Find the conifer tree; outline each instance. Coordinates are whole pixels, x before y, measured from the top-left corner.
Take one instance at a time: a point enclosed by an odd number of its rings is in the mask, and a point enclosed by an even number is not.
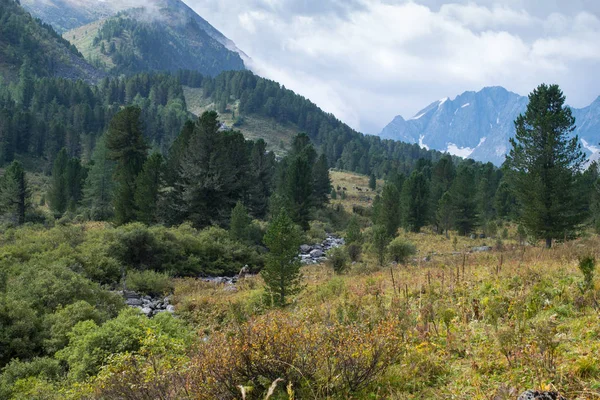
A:
[[[163,181],[162,177],[164,161],[161,153],[153,153],[148,158],[144,164],[142,170],[136,179],[134,200],[135,201],[137,220],[147,224],[152,224],[157,222],[158,218],[157,207],[159,198],[159,194]]]
[[[305,153],[301,153],[293,158],[290,162],[286,172],[285,195],[288,200],[291,213],[293,220],[305,230],[309,230],[310,213],[313,203],[313,192],[312,165],[309,158],[309,154]]]
[[[400,194],[395,185],[387,182],[383,189],[380,202],[378,209],[378,214],[376,223],[385,227],[387,236],[392,238],[396,236],[401,223]]]
[[[375,191],[377,187],[377,183],[376,178],[374,173],[371,173],[370,177],[369,178],[369,188],[374,191]]]
[[[350,220],[347,227],[346,231],[345,242],[348,245],[354,243],[362,243],[362,235],[360,227],[360,224],[356,215],[353,215]]]
[[[383,225],[374,225],[372,232],[372,248],[377,258],[379,266],[383,266],[385,260],[387,247],[391,239],[391,238],[388,234],[388,229]]]
[[[48,200],[50,208],[55,214],[59,216],[63,215],[67,208],[69,199],[68,192],[68,183],[66,179],[66,172],[69,160],[66,149],[63,148],[57,155],[53,165],[50,187],[48,194]]]
[[[70,211],[74,211],[82,200],[83,196],[83,190],[88,173],[88,169],[82,166],[80,159],[73,157],[68,161],[65,173],[65,180],[67,183],[67,192],[68,208]]]
[[[575,128],[575,120],[569,107],[565,105],[565,97],[558,86],[542,84],[529,95],[529,102],[526,112],[518,116],[515,122],[516,134],[511,141],[512,148],[506,160],[512,185],[522,209],[520,220],[527,230],[546,242],[546,247],[551,248],[553,239],[564,237],[576,231],[585,218],[585,206],[576,183],[579,172],[585,159],[577,136],[570,137]]]
[[[18,95],[18,99],[25,110],[30,107],[32,99],[33,99],[35,90],[35,84],[33,72],[31,66],[30,60],[26,57],[20,69],[19,74]]]
[[[450,193],[452,199],[453,217],[454,224],[460,235],[466,236],[473,231],[477,223],[477,206],[475,200],[475,191],[473,190],[475,183],[473,168],[469,165],[464,163],[458,167],[456,178],[453,183]]]
[[[422,172],[414,171],[409,178],[405,181],[402,194],[402,199],[404,214],[404,223],[407,229],[413,232],[419,232],[422,227],[426,224],[428,218],[429,196],[429,183]]]
[[[83,202],[89,208],[92,220],[106,220],[112,217],[113,213],[112,203],[114,183],[113,178],[115,162],[109,159],[109,152],[105,143],[105,138],[103,135],[97,142],[92,157],[90,169],[85,182]]]
[[[135,220],[136,212],[134,196],[136,179],[141,170],[146,159],[147,146],[142,134],[141,121],[141,111],[138,107],[128,106],[116,114],[111,121],[107,132],[106,141],[110,159],[116,161],[114,176],[116,185],[113,200],[116,224],[123,224]]]
[[[327,159],[325,155],[321,154],[318,158],[313,167],[313,184],[314,192],[313,194],[316,207],[320,207],[328,202],[328,196],[331,190],[331,180],[329,174],[329,169]]]
[[[18,225],[24,224],[26,211],[30,204],[31,195],[23,166],[19,161],[13,161],[11,165],[5,170],[4,174],[0,179],[0,210],[6,215],[10,216]]]
[[[233,239],[238,241],[243,242],[247,241],[249,236],[249,230],[251,222],[251,219],[246,208],[241,201],[238,201],[231,214],[230,225],[230,234]]]
[[[301,243],[301,233],[290,217],[283,210],[273,220],[270,224],[264,238],[265,245],[270,250],[266,257],[266,264],[261,273],[267,288],[267,294],[272,298],[274,303],[281,306],[285,305],[289,297],[300,292],[301,285],[300,263],[297,257],[299,247]]]
[[[276,163],[275,156],[272,152],[267,152],[266,148],[266,144],[264,140],[260,139],[254,143],[250,156],[251,181],[248,193],[248,202],[249,210],[255,218],[264,218],[267,213],[269,201],[272,191],[272,186]]]
[[[446,191],[442,196],[438,202],[438,205],[436,213],[436,218],[438,226],[443,230],[439,233],[445,233],[447,239],[449,236],[449,231],[452,224],[453,210],[452,199],[450,193]]]

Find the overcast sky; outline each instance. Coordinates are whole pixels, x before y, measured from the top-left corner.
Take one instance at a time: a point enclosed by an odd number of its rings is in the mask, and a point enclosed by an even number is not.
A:
[[[377,133],[398,114],[409,118],[432,102],[444,97],[452,98],[465,91],[499,85],[525,96],[541,82],[560,84],[571,106],[584,107],[600,96],[600,0],[486,0],[482,1],[324,0],[184,0],[253,59],[252,69],[260,75],[272,79],[305,96],[353,127],[366,133]]]

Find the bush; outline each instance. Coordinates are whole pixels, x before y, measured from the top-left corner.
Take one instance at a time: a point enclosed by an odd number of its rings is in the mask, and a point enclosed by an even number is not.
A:
[[[61,367],[59,361],[49,358],[35,358],[29,361],[21,361],[17,359],[10,362],[2,371],[0,378],[0,398],[5,399],[12,398],[15,384],[19,381],[34,377],[50,380],[58,380],[64,371]]]
[[[168,274],[157,272],[151,270],[141,271],[132,270],[127,273],[126,280],[126,287],[130,290],[143,294],[153,296],[163,295],[172,291],[173,290],[172,279]]]
[[[583,275],[584,281],[580,286],[580,290],[585,293],[593,287],[593,283],[595,267],[595,258],[590,256],[580,258],[579,263],[579,269]]]
[[[406,263],[409,257],[416,254],[416,247],[411,243],[399,237],[395,239],[388,245],[387,250],[389,256],[391,260],[397,263]]]
[[[348,257],[346,253],[346,249],[342,247],[338,248],[335,248],[329,251],[327,257],[328,255],[328,263],[333,269],[335,273],[340,274],[344,272],[347,268]]]
[[[352,262],[358,262],[360,259],[362,252],[362,246],[358,243],[354,242],[346,246],[347,251],[349,257]]]

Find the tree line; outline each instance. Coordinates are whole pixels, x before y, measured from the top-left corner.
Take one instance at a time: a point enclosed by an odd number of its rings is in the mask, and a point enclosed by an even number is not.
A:
[[[167,150],[189,117],[182,88],[176,78],[166,74],[140,74],[125,78],[112,79],[106,78],[96,86],[89,85],[82,81],[73,81],[57,78],[37,78],[29,61],[25,61],[20,69],[19,80],[12,84],[0,86],[0,166],[10,163],[13,159],[27,157],[35,159],[35,168],[48,172],[55,158],[62,148],[66,148],[69,156],[89,160],[98,139],[106,129],[110,121],[124,104],[133,104],[140,108],[145,137],[150,145],[162,151]]]
[[[424,226],[432,226],[441,234],[455,229],[460,235],[469,235],[477,230],[489,235],[495,235],[498,229],[497,220],[511,220],[519,222],[524,232],[538,239],[544,239],[547,247],[551,247],[554,240],[567,240],[578,236],[582,229],[590,225],[599,230],[600,169],[595,162],[588,166],[577,137],[571,135],[575,128],[575,121],[569,107],[565,106],[565,98],[558,85],[541,85],[530,94],[527,111],[515,120],[516,136],[511,140],[512,148],[502,168],[498,169],[491,164],[481,164],[467,159],[456,165],[449,156],[444,156],[435,163],[421,159],[412,173],[407,176],[396,172],[389,175],[381,193],[375,199],[371,214],[372,221],[388,239],[395,237],[400,227],[418,233]]]

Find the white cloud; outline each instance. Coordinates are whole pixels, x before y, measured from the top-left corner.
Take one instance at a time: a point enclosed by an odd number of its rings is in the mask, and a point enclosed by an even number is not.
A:
[[[546,1],[503,0],[468,2],[457,0],[444,4],[431,0],[423,2],[394,0],[219,0],[185,0],[200,14],[231,39],[252,58],[257,72],[281,83],[312,100],[326,110],[358,129],[375,134],[397,114],[411,116],[435,99],[459,94],[467,90],[477,90],[484,86],[499,85],[525,95],[541,82],[560,83],[573,106],[584,106],[600,94],[600,84],[594,78],[600,59],[600,22],[586,2],[567,8],[545,7]]]

